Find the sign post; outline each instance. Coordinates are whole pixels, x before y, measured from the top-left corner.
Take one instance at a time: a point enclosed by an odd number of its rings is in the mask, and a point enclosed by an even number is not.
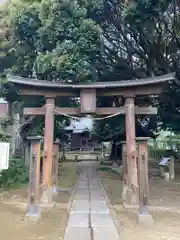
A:
[[[159,164],[161,176],[162,178],[163,176],[164,180],[169,181],[173,181],[175,178],[175,172],[174,161],[174,157],[164,157],[160,160]]]
[[[7,169],[8,169],[9,165],[9,155],[10,147],[10,143],[4,142],[0,142],[0,154],[1,152],[0,157],[0,171]]]

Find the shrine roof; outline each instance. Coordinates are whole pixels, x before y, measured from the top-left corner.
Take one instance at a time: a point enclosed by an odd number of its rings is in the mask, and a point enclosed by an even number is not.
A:
[[[139,79],[125,80],[118,81],[104,82],[83,83],[72,84],[74,83],[64,83],[53,81],[39,80],[37,79],[27,78],[11,75],[7,75],[7,78],[8,82],[13,83],[20,86],[35,87],[52,88],[56,88],[75,89],[80,89],[84,88],[89,89],[89,88],[98,89],[104,88],[129,87],[144,86],[158,84],[162,84],[170,81],[175,80],[175,73],[169,73],[169,74],[158,76],[146,78]]]
[[[71,131],[74,133],[82,133],[88,131],[86,132],[90,132],[93,128],[93,122],[91,118],[89,118],[85,117],[87,118],[82,118],[78,121],[73,119],[71,119],[71,122],[69,126],[64,128],[66,129],[64,130]]]

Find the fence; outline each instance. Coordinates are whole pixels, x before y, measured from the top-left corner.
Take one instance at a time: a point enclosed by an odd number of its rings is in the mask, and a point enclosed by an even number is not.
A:
[[[63,155],[62,153],[61,158],[65,161],[70,161],[87,160],[99,160],[102,156],[102,148],[93,148],[91,149],[87,148],[75,149],[65,148],[67,149],[63,149]]]

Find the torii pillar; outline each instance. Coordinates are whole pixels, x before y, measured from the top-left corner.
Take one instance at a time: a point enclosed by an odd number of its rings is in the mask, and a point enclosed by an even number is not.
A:
[[[53,148],[54,128],[54,117],[55,99],[52,97],[46,97],[45,112],[45,120],[44,139],[44,147],[43,166],[43,178],[44,190],[43,195],[41,201],[42,203],[51,204],[52,204],[52,172],[53,152]]]
[[[52,179],[53,183],[52,181],[53,187],[53,194],[56,195],[58,194],[58,176],[59,164],[59,160],[60,144],[60,140],[58,139],[57,138],[55,142],[54,140],[53,147],[53,159],[52,174]]]
[[[137,155],[136,150],[136,142],[135,123],[135,111],[134,96],[130,96],[125,99],[125,105],[126,109],[125,114],[125,121],[126,135],[126,139],[127,159],[127,172],[128,176],[127,183],[127,193],[126,197],[127,203],[132,204],[137,204],[138,202],[138,190],[137,171],[137,164],[136,159]]]

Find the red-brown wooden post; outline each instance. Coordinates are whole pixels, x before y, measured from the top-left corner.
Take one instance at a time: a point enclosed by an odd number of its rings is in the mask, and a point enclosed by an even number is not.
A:
[[[60,141],[58,140],[56,140],[53,145],[53,160],[52,175],[53,181],[52,179],[53,183],[53,193],[56,194],[58,193],[58,169],[59,159],[60,145]]]
[[[45,190],[47,190],[43,196],[42,201],[51,204],[52,202],[52,172],[53,152],[53,148],[54,128],[54,115],[55,99],[53,98],[46,98],[45,111],[45,120],[44,139],[44,150],[43,169],[43,178]]]
[[[139,137],[141,138],[136,138],[138,147],[138,165],[137,163],[138,169],[138,174],[139,194],[139,213],[138,217],[139,223],[151,224],[153,223],[153,219],[148,209],[149,199],[149,191],[148,172],[148,147],[147,142],[149,138],[143,138]]]
[[[126,137],[127,157],[127,164],[128,176],[128,180],[127,185],[128,183],[127,196],[127,201],[130,203],[137,203],[138,201],[138,191],[137,174],[137,170],[136,153],[136,149],[135,130],[135,112],[134,99],[133,97],[129,97],[125,99],[125,104],[126,108],[125,117]]]
[[[30,159],[29,178],[29,197],[28,201],[29,201],[28,211],[26,215],[28,217],[36,220],[40,219],[40,216],[39,197],[40,175],[40,154],[41,148],[40,146],[42,138],[41,136],[37,136],[33,137],[27,137],[27,140],[29,140],[31,145],[30,150]]]

